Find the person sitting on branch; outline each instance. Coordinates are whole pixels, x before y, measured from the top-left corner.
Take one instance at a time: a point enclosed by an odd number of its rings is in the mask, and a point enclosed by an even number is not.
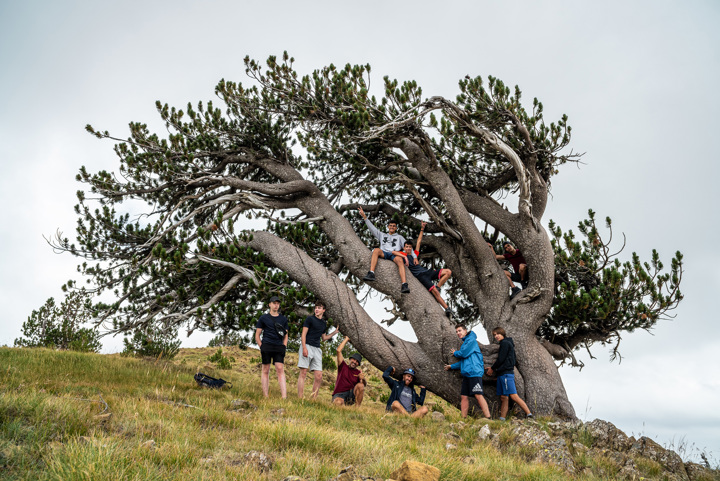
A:
[[[410,293],[409,287],[406,281],[406,276],[404,267],[408,262],[406,257],[399,255],[405,243],[405,238],[401,235],[397,233],[397,223],[391,220],[388,224],[388,233],[383,233],[377,229],[367,217],[362,208],[358,207],[359,212],[373,236],[380,242],[380,247],[373,250],[369,273],[362,279],[367,282],[371,282],[375,280],[375,268],[380,257],[394,262],[398,267],[401,280],[401,293]]]
[[[420,264],[418,258],[423,235],[426,222],[422,222],[415,250],[413,251],[411,240],[406,240],[404,244],[403,253],[408,259],[408,267],[410,271],[430,293],[434,296],[436,300],[445,310],[446,316],[450,317],[454,314],[440,295],[439,292],[443,284],[451,277],[452,273],[451,269],[442,269],[432,270],[425,267]]]
[[[411,367],[403,372],[402,381],[399,381],[391,377],[395,372],[394,367],[390,366],[383,372],[383,378],[391,389],[391,393],[387,402],[386,411],[390,411],[407,416],[418,418],[425,416],[429,411],[427,407],[423,405],[425,400],[426,392],[425,386],[420,385],[420,394],[418,395],[413,386],[416,373]]]

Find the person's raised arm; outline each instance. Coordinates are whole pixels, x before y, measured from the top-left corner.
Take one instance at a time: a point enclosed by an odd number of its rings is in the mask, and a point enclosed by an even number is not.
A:
[[[322,334],[322,339],[323,341],[327,341],[329,340],[336,335],[339,331],[340,330],[336,328],[332,333],[328,334]]]
[[[348,342],[350,337],[346,336],[345,337],[338,347],[337,350],[337,361],[338,369],[343,362],[344,362],[344,358],[342,354],[342,351]]]
[[[415,251],[419,253],[424,230],[427,224],[427,222],[422,221],[421,224],[421,228],[418,237],[416,245]]]
[[[365,222],[372,235],[377,239],[380,240],[381,234],[381,233],[367,217],[362,208],[363,207],[359,207],[358,209],[360,214]]]

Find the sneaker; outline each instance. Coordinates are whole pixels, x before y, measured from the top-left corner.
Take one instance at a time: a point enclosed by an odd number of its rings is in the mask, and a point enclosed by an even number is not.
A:
[[[532,413],[528,414],[526,416],[527,419],[534,419],[534,417]]]
[[[445,310],[445,315],[449,318],[453,317],[456,314],[449,308]]]
[[[521,281],[521,285],[523,289],[524,289],[528,288],[529,282],[528,280],[523,280],[525,281]]]
[[[510,299],[512,299],[518,294],[521,292],[521,289],[517,287],[513,287],[510,295]]]
[[[369,271],[365,277],[363,279],[364,281],[369,282],[374,281],[376,280],[375,273],[371,271]]]
[[[410,291],[409,287],[407,283],[402,283],[401,286],[401,293],[410,293]]]

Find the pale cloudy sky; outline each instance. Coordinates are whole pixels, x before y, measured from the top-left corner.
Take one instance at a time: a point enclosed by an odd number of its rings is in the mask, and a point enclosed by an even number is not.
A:
[[[720,362],[720,330],[714,301],[720,289],[717,249],[720,159],[713,143],[719,129],[720,93],[720,4],[715,1],[477,1],[437,2],[367,1],[363,2],[131,1],[0,1],[0,247],[0,307],[3,311],[0,344],[12,344],[28,314],[51,296],[60,296],[60,285],[74,274],[76,259],[54,254],[42,238],[58,230],[74,235],[75,174],[82,164],[92,171],[116,166],[111,143],[98,141],[83,131],[87,123],[125,138],[129,121],[143,121],[161,131],[154,106],[155,99],[178,106],[212,99],[214,85],[222,78],[245,82],[242,59],[246,54],[261,60],[288,49],[302,72],[328,64],[371,63],[378,87],[384,76],[417,80],[427,95],[455,96],[458,80],[466,75],[494,75],[522,89],[528,102],[536,96],[545,104],[547,120],[567,113],[574,129],[572,147],[585,154],[582,167],[566,166],[554,180],[548,216],[566,228],[574,227],[590,208],[613,218],[616,231],[627,234],[626,257],[635,250],[646,260],[654,247],[668,263],[676,249],[685,253],[684,299],[674,321],[661,323],[652,334],[637,332],[623,338],[623,363],[610,363],[604,350],[581,371],[562,368],[566,387],[581,419],[604,418],[630,433],[709,450],[717,461],[720,456]],[[106,341],[106,351],[118,351],[120,339]],[[186,345],[204,345],[206,337],[187,339]]]

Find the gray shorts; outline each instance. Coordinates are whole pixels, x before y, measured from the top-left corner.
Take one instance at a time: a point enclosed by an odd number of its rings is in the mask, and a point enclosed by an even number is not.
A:
[[[308,357],[303,356],[302,350],[302,346],[300,347],[299,352],[298,368],[304,369],[308,369],[311,371],[322,371],[322,350],[319,348],[314,346],[306,345],[308,352]]]
[[[333,402],[336,398],[341,398],[344,400],[344,404],[348,406],[356,404],[355,403],[356,399],[354,393],[354,389],[349,391],[337,393],[332,396],[332,398]]]

